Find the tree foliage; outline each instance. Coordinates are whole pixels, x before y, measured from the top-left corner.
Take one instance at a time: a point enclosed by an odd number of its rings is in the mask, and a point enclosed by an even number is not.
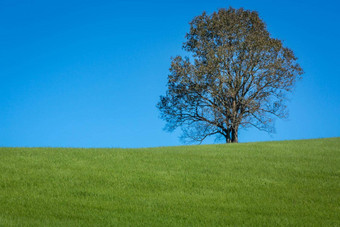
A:
[[[205,13],[194,18],[190,24],[190,30],[187,34],[183,48],[188,52],[190,57],[184,57],[178,56],[172,59],[166,95],[161,97],[157,106],[161,113],[161,118],[167,122],[166,127],[170,132],[180,126],[183,131],[183,137],[195,141],[202,142],[207,136],[218,135],[228,142],[238,142],[238,129],[252,126],[270,132],[274,131],[273,122],[275,117],[283,118],[287,115],[285,102],[295,83],[301,76],[303,72],[292,50],[284,46],[281,40],[272,37],[256,11],[229,8],[220,10],[209,15]]]

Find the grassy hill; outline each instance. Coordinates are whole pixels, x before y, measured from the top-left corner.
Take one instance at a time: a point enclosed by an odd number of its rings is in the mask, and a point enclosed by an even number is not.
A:
[[[0,226],[15,225],[43,226],[50,225],[84,225],[175,226],[199,225],[206,226],[229,225],[317,225],[340,226],[340,138],[292,141],[215,145],[171,147],[136,149],[82,149],[60,148],[0,148]]]

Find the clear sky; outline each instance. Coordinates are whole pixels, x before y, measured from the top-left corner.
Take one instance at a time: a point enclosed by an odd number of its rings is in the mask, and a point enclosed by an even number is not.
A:
[[[206,0],[118,1],[58,0],[54,1],[0,0],[0,146],[100,147],[143,147],[180,145],[180,131],[169,133],[162,130],[165,124],[159,117],[159,113],[155,106],[160,96],[165,93],[170,57],[185,54],[181,49],[191,19],[205,11],[210,12],[231,6],[235,8],[241,7],[258,11],[273,36],[283,40],[285,45],[293,50],[305,72],[303,80],[298,83],[288,105],[290,112],[289,120],[276,120],[276,133],[271,135],[253,129],[240,132],[240,142],[331,137],[340,136],[340,30],[339,1],[322,0],[318,1],[306,0],[271,1],[259,0],[238,1]],[[214,143],[213,138],[205,143]]]

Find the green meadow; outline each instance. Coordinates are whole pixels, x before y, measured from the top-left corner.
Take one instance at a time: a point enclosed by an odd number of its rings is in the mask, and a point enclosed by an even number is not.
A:
[[[259,225],[272,226],[277,225],[292,226],[340,226],[340,138],[288,141],[191,146],[127,149],[32,148],[0,148],[0,226],[215,226],[236,225],[255,226]]]

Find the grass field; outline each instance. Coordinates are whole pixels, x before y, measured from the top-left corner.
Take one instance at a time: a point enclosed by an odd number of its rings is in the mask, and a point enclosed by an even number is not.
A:
[[[0,226],[44,226],[48,225],[67,226],[107,225],[120,226],[189,226],[250,225],[267,225],[340,226],[340,138],[219,145],[210,145],[133,149],[80,149],[58,148],[0,148]]]

